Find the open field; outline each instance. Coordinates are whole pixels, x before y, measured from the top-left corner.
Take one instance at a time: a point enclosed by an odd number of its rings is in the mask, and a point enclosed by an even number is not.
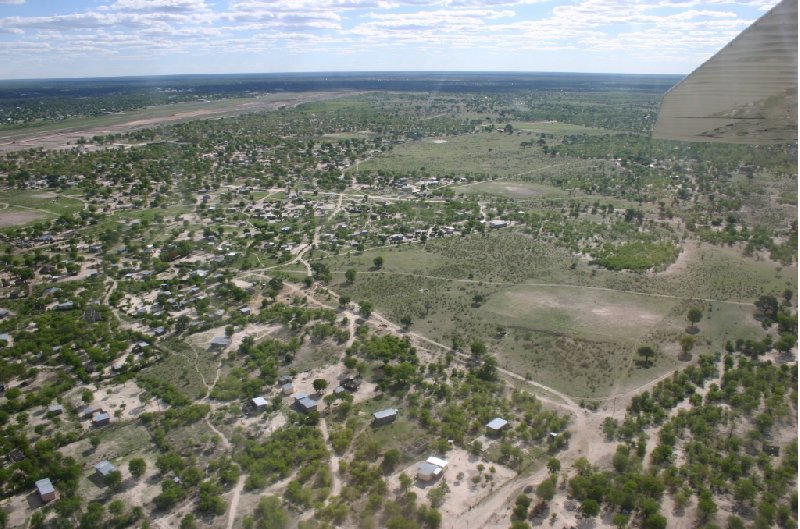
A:
[[[83,202],[78,199],[48,191],[29,191],[5,191],[0,198],[0,228],[27,224],[34,221],[44,219],[52,219],[58,216],[77,212],[83,209]]]
[[[363,172],[380,170],[402,172],[414,171],[439,176],[447,175],[486,174],[492,177],[508,177],[525,174],[541,173],[545,174],[556,173],[559,169],[571,165],[585,165],[585,161],[564,159],[554,160],[544,157],[539,149],[521,146],[521,142],[529,142],[537,140],[533,133],[519,133],[509,134],[494,132],[490,133],[479,133],[443,138],[429,138],[423,141],[409,142],[394,147],[391,151],[359,164],[358,170]],[[355,171],[351,167],[348,172]]]
[[[478,194],[486,194],[518,199],[526,199],[542,197],[562,197],[567,195],[563,190],[549,186],[527,182],[494,180],[496,181],[482,182],[460,186],[456,186],[451,189],[458,193],[463,193],[467,195]]]

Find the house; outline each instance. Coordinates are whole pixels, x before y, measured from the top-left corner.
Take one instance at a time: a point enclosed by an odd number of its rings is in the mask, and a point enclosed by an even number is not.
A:
[[[230,345],[231,341],[229,337],[225,336],[215,336],[209,343],[209,348],[214,349],[223,349]]]
[[[3,319],[9,316],[10,312],[9,310],[2,308],[0,308],[0,319]]]
[[[430,482],[436,479],[443,474],[444,471],[448,464],[448,462],[436,457],[432,456],[418,466],[417,475],[417,479],[424,482]]]
[[[244,307],[239,309],[239,312],[243,315],[247,316],[251,314],[251,309],[248,307]]]
[[[0,333],[0,342],[5,342],[6,345],[11,344],[11,336],[7,333]]]
[[[267,400],[263,397],[260,396],[250,399],[250,404],[251,408],[258,412],[264,411],[268,404]]]
[[[82,421],[93,417],[97,413],[102,412],[102,408],[97,405],[92,405],[88,406],[83,409],[79,412],[79,417]]]
[[[96,474],[100,478],[104,479],[110,474],[117,471],[117,468],[113,464],[106,460],[104,460],[94,466]]]
[[[281,388],[283,395],[287,396],[292,394],[294,390],[293,385],[291,381],[282,385]]]
[[[56,499],[56,492],[49,478],[45,478],[34,482],[39,496],[42,502],[46,503],[52,501]]]
[[[282,386],[288,383],[292,383],[292,376],[290,375],[283,375],[278,378],[278,384]]]
[[[56,310],[62,311],[71,310],[75,308],[75,303],[72,301],[68,301],[60,303],[59,303],[55,306]]]
[[[317,402],[307,396],[300,399],[295,401],[295,408],[299,411],[303,413],[308,413],[317,410]]]
[[[47,413],[54,416],[61,415],[63,414],[65,410],[63,405],[62,405],[58,403],[54,403],[49,406],[47,410]]]
[[[390,408],[378,411],[373,413],[373,420],[372,422],[373,426],[378,426],[388,424],[393,422],[396,420],[398,411],[397,409]]]
[[[489,227],[493,229],[503,228],[508,226],[508,222],[503,220],[491,220],[489,223]]]
[[[488,423],[486,425],[487,430],[488,428],[490,434],[498,434],[508,426],[508,421],[504,419],[498,417],[493,419]]]
[[[101,427],[110,424],[110,415],[106,412],[102,412],[95,414],[92,418],[92,425],[95,427]]]

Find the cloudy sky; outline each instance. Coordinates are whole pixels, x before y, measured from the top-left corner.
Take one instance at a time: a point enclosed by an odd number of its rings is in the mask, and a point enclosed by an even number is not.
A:
[[[689,73],[775,4],[778,0],[0,0],[0,75],[1,79],[138,75],[188,73],[244,73],[255,72],[437,70],[615,72],[624,73]]]

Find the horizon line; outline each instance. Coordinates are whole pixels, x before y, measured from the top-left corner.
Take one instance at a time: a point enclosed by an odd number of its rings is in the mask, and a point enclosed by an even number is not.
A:
[[[202,73],[137,74],[110,76],[54,77],[34,77],[4,78],[0,79],[0,83],[20,81],[63,81],[129,79],[185,77],[240,76],[287,76],[320,75],[393,74],[397,75],[408,74],[498,74],[515,75],[538,74],[581,75],[604,75],[642,77],[684,77],[691,73],[634,73],[612,72],[561,71],[523,70],[347,70],[311,71],[257,72]]]

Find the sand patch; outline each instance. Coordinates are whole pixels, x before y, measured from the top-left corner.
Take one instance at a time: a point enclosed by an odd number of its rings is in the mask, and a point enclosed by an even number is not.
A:
[[[503,187],[503,190],[507,193],[511,195],[518,196],[536,196],[543,195],[542,191],[538,191],[530,188],[519,186],[514,186],[508,185]]]
[[[432,140],[432,143],[437,144],[443,144],[448,143],[447,140],[439,139],[435,140]]]
[[[44,214],[32,211],[2,211],[0,214],[0,228],[26,224],[46,217]]]

